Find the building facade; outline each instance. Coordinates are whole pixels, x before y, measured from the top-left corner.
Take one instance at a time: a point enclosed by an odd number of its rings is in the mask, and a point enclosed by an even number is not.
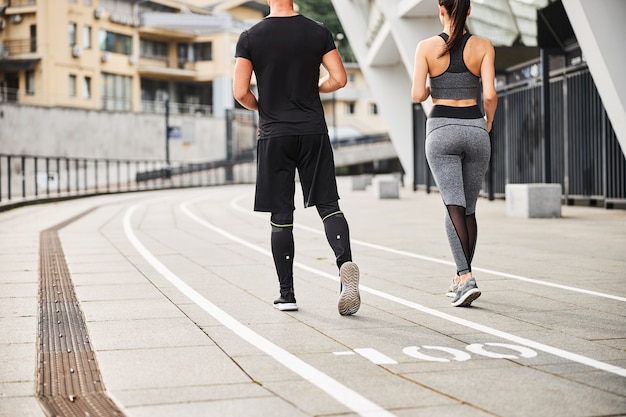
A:
[[[233,107],[230,83],[232,70],[234,45],[241,30],[266,15],[267,5],[262,1],[205,1],[203,6],[169,0],[1,0],[0,8],[0,101],[40,106],[133,112],[164,111],[165,100],[169,100],[172,114],[223,114],[224,109]]]
[[[334,93],[321,94],[330,136],[332,141],[336,141],[360,136],[387,135],[387,126],[385,120],[379,112],[377,103],[358,64],[354,63],[345,63],[348,81],[346,86]]]
[[[18,154],[43,154],[55,156],[89,156],[95,148],[99,157],[162,158],[162,146],[154,146],[156,139],[165,135],[162,118],[166,112],[171,116],[169,123],[177,129],[172,148],[173,158],[204,160],[220,158],[227,154],[223,149],[227,110],[237,108],[231,89],[235,47],[240,33],[264,17],[270,10],[265,0],[0,0],[0,106],[5,106],[0,112],[0,152]],[[346,63],[350,84],[336,93],[322,96],[332,138],[386,134],[386,126],[358,65]],[[244,124],[233,129],[235,134],[244,130],[246,146],[250,147],[249,115],[243,115]],[[41,123],[31,123],[35,117]]]

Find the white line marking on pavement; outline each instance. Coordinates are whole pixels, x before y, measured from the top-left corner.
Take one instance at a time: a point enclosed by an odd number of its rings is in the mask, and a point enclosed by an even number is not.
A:
[[[424,349],[431,350],[436,350],[445,352],[449,353],[454,356],[453,360],[461,362],[468,360],[472,357],[471,356],[465,352],[460,351],[456,349],[442,347],[434,346],[423,346]],[[417,347],[414,348],[418,349]]]
[[[378,365],[389,364],[397,364],[398,362],[391,358],[376,350],[372,348],[357,348],[353,350],[363,357]]]
[[[360,416],[369,417],[395,417],[391,413],[305,362],[284,349],[276,345],[244,325],[209,301],[173,273],[150,252],[143,245],[133,232],[131,224],[131,217],[137,206],[132,206],[125,214],[123,221],[124,229],[127,238],[139,253],[166,279],[182,293],[213,317],[243,339],[317,387]],[[187,215],[205,226],[218,231],[218,229],[189,212],[186,207],[182,207]],[[242,244],[244,241],[224,231],[218,232]],[[249,247],[255,247],[255,245],[245,244]]]
[[[414,358],[427,361],[447,363],[451,361],[445,358],[435,357],[419,352],[420,347],[414,346],[408,346],[403,349],[403,353]],[[471,355],[465,352],[460,351],[456,349],[450,348],[436,347],[428,346],[424,348],[443,351],[452,355],[456,361],[465,361],[471,359]]]
[[[486,345],[490,346],[494,346],[506,348],[513,350],[518,351],[522,357],[527,358],[537,357],[537,352],[534,351],[530,349],[518,346],[508,344],[498,343],[486,343]]]
[[[476,267],[472,265],[472,270],[512,279],[561,289],[574,292],[626,302],[626,297],[619,296],[563,285],[517,275],[484,268]],[[355,239],[351,239],[352,243],[378,250],[403,256],[446,265],[455,266],[454,262],[417,254],[410,252],[387,247]],[[264,215],[239,206],[238,202],[244,198],[248,198],[246,194],[236,198],[231,201],[231,207],[243,213],[259,217],[264,217]],[[294,224],[294,227],[313,233],[324,235],[323,231],[299,224]]]
[[[454,323],[522,345],[557,356],[562,358],[621,376],[626,378],[626,369],[606,363],[574,353],[527,339],[477,323],[442,312],[422,305],[360,284],[359,288],[362,292],[366,292],[410,308]],[[180,205],[188,216],[202,225],[224,236],[261,253],[271,256],[269,251],[242,239],[206,221],[191,213],[186,206],[192,201]],[[323,277],[338,281],[338,277],[313,268],[298,262],[294,262],[294,266]],[[204,199],[200,198],[193,201]]]

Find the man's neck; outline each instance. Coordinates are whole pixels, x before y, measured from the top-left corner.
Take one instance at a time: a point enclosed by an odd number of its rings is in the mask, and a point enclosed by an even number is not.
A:
[[[271,8],[270,13],[267,17],[289,17],[297,15],[299,13],[296,13],[292,6],[274,6],[272,7]]]

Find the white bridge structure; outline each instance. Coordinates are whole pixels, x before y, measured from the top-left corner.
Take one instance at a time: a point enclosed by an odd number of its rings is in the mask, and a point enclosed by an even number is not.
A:
[[[409,179],[413,176],[413,137],[411,95],[411,87],[415,48],[420,41],[441,32],[437,0],[332,0],[333,4],[363,73],[366,78],[388,127],[390,136]],[[623,69],[626,65],[626,55],[615,46],[615,40],[626,38],[626,25],[622,24],[626,13],[626,0],[561,0],[565,9],[594,81],[617,136],[623,152],[626,148],[626,79],[623,75]],[[537,46],[537,10],[548,6],[554,0],[473,0],[468,26],[471,32],[488,39],[497,47],[506,47],[515,45]],[[430,110],[431,104],[427,102],[422,105],[426,114]]]

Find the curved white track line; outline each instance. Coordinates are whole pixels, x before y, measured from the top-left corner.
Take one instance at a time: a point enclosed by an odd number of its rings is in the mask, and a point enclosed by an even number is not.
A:
[[[487,334],[488,334],[562,358],[621,376],[626,378],[626,369],[606,363],[574,353],[527,339],[502,331],[442,312],[422,305],[360,284],[360,290],[407,307]],[[242,239],[212,224],[190,212],[186,205],[204,198],[198,198],[179,205],[184,213],[192,219],[207,228],[256,251],[271,256],[271,252]],[[338,281],[337,277],[299,263],[294,262],[294,266],[333,280]]]
[[[123,220],[124,230],[127,238],[135,248],[158,272],[181,292],[214,318],[237,335],[278,362],[314,385],[360,416],[369,417],[395,417],[394,415],[381,407],[300,359],[284,349],[276,345],[244,325],[209,301],[173,273],[150,252],[143,245],[134,233],[131,224],[131,217],[137,206],[135,205],[128,209]],[[223,235],[253,249],[256,247],[224,231],[218,231]],[[216,231],[213,227],[195,216],[183,207],[186,214],[202,224]]]
[[[518,275],[472,266],[472,270],[489,274],[545,286],[562,289],[568,291],[574,292],[626,302],[626,297],[619,296],[563,285],[530,278]],[[454,262],[417,254],[411,252],[395,249],[380,245],[354,239],[351,239],[351,243],[356,244],[373,249],[435,263],[445,264],[446,265],[455,266]],[[248,196],[243,195],[230,201],[231,207],[236,210],[243,213],[259,217],[263,217],[264,215],[242,207],[237,203]],[[318,229],[294,223],[294,227],[313,233],[323,235],[324,233]]]

